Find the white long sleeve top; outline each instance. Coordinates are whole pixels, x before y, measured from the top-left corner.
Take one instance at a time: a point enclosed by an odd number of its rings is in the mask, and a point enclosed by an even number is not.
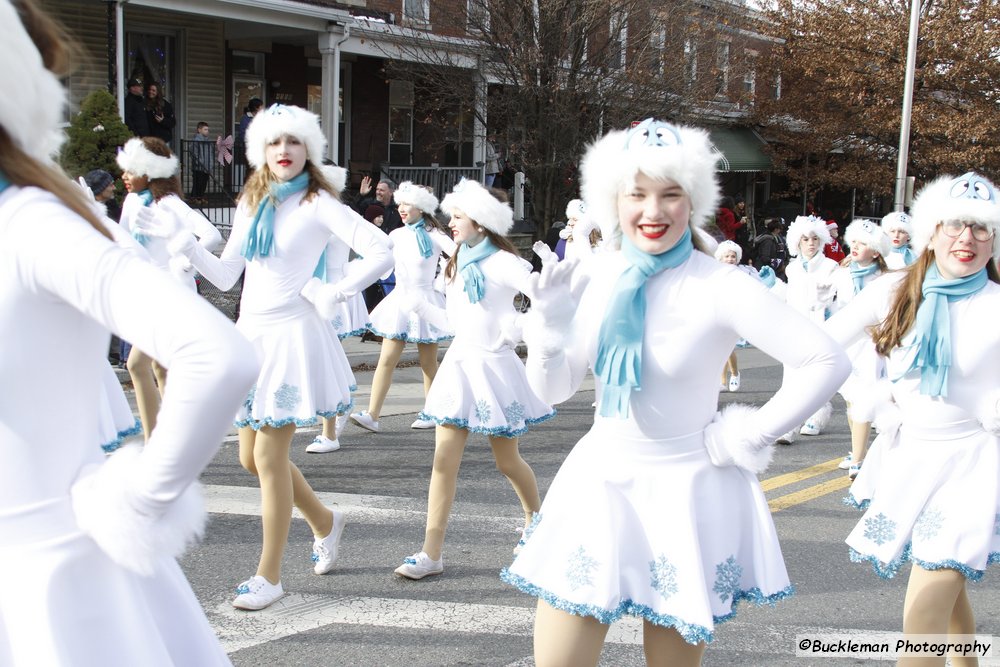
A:
[[[801,257],[792,258],[786,268],[787,285],[786,302],[791,306],[817,323],[823,322],[835,296],[833,285],[833,275],[838,267],[838,263],[824,256],[822,252],[818,252],[809,261],[803,262]]]
[[[438,229],[427,230],[433,246],[432,255],[426,258],[421,256],[415,232],[406,225],[390,232],[389,237],[393,242],[393,254],[395,265],[396,289],[432,289],[439,257],[442,252],[449,257],[455,253],[456,245],[453,240]]]

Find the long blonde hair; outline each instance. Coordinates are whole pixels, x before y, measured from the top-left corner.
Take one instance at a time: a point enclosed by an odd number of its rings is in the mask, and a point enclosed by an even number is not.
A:
[[[271,185],[277,181],[267,165],[262,165],[261,167],[253,171],[239,199],[241,203],[245,202],[249,211],[255,211],[263,200],[270,195]],[[303,170],[309,174],[309,182],[306,193],[301,202],[311,201],[322,189],[339,201],[340,195],[324,176],[320,168],[307,160]]]

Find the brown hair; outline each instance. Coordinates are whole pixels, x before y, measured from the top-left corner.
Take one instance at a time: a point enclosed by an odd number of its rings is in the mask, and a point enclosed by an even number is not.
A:
[[[179,175],[176,174],[168,177],[148,179],[148,187],[155,201],[172,194],[181,197],[182,193]],[[155,155],[168,158],[173,156],[170,148],[163,140],[155,137],[148,136],[141,139],[146,149]]]
[[[0,126],[0,170],[12,184],[20,186],[34,186],[48,191],[60,200],[67,208],[85,220],[102,235],[110,239],[110,235],[94,212],[80,189],[74,185],[60,168],[53,164],[44,164],[25,153],[13,140],[4,128]],[[69,71],[69,66],[78,50],[62,28],[29,0],[13,1],[25,29],[38,49],[45,67],[58,76],[65,76]]]
[[[277,181],[266,164],[253,171],[239,199],[241,203],[245,201],[249,211],[255,211],[265,197],[269,197],[271,184]],[[309,182],[306,193],[302,200],[303,203],[310,201],[322,190],[327,192],[336,199],[340,200],[340,195],[323,175],[322,170],[307,159],[303,170],[309,174]]]
[[[499,250],[508,252],[516,256],[520,257],[519,251],[510,240],[483,226],[483,233]],[[453,254],[449,259],[446,265],[445,272],[445,276],[449,281],[454,279],[457,269],[458,257],[460,250],[460,246],[458,246]]]
[[[880,272],[884,273],[890,271],[884,257],[878,253],[872,261],[877,264]],[[844,259],[840,261],[839,265],[845,268],[849,268],[852,263],[851,256],[848,254]]]
[[[933,250],[928,247],[917,259],[914,263],[902,270],[906,274],[894,293],[888,315],[882,322],[871,329],[871,335],[879,355],[888,356],[891,351],[900,345],[903,336],[913,327],[918,309],[923,300],[922,288],[926,272],[935,259]],[[991,258],[986,267],[988,278],[994,282],[1000,283],[1000,276],[995,263]]]

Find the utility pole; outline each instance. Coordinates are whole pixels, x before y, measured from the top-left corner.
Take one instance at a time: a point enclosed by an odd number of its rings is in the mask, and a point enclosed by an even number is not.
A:
[[[895,211],[904,211],[905,201],[911,118],[916,53],[918,36],[920,0],[911,0],[911,7],[903,102],[900,132],[894,208]]]

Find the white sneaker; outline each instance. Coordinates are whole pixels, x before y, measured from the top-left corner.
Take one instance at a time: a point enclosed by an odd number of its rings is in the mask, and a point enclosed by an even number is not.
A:
[[[418,580],[431,575],[441,574],[443,571],[443,559],[435,561],[431,559],[425,552],[419,552],[410,557],[404,558],[403,564],[394,570],[395,574],[414,580]]]
[[[342,415],[337,415],[335,419],[335,435],[338,440],[349,419],[348,414]]]
[[[851,468],[853,462],[852,453],[850,453],[844,457],[842,461],[838,464],[838,468],[843,470],[847,470]]]
[[[314,572],[319,575],[326,574],[332,570],[338,557],[339,544],[345,524],[343,513],[333,509],[333,526],[330,534],[324,538],[318,538],[314,539],[312,558],[314,564]]]
[[[371,432],[378,433],[380,430],[379,422],[373,419],[367,411],[363,411],[351,414],[349,419],[359,426]]]
[[[285,595],[280,582],[272,584],[261,575],[255,575],[239,585],[236,590],[238,594],[232,603],[235,608],[252,611],[264,609]]]
[[[432,420],[428,420],[417,418],[410,426],[411,429],[431,429],[436,428],[436,422]]]
[[[802,435],[811,436],[817,436],[821,434],[821,429],[813,423],[811,421],[807,421],[801,428],[798,432]]]
[[[784,445],[788,445],[792,444],[795,440],[797,436],[797,429],[792,429],[792,430],[778,438],[776,442],[778,444]]]
[[[731,392],[735,392],[739,390],[741,382],[741,378],[739,374],[730,375],[728,386],[728,390]]]
[[[336,451],[340,449],[340,445],[339,440],[331,440],[322,435],[318,435],[306,448],[306,453],[326,453]]]

